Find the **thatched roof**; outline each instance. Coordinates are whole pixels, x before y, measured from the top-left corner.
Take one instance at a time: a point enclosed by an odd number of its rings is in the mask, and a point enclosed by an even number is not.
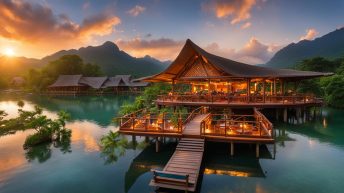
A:
[[[81,84],[89,86],[95,89],[98,89],[102,87],[104,83],[107,79],[107,77],[82,77],[79,82]]]
[[[50,88],[53,87],[69,87],[78,86],[82,86],[79,82],[82,76],[83,75],[60,75],[57,80],[53,84],[49,86]]]
[[[107,87],[119,87],[123,86],[134,87],[143,87],[148,85],[149,83],[137,80],[133,80],[131,79],[131,75],[117,75],[114,77],[109,77],[105,82],[103,86],[104,88]]]
[[[140,78],[140,80],[151,82],[169,82],[173,80],[182,80],[205,79],[221,79],[234,77],[235,78],[296,78],[303,79],[331,75],[334,73],[326,73],[306,71],[300,71],[288,69],[281,69],[257,66],[243,63],[235,61],[211,54],[201,48],[188,39],[181,51],[175,60],[167,69],[160,73],[149,77]]]

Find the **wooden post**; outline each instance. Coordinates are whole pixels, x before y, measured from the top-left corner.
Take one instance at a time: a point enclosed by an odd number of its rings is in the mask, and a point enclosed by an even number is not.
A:
[[[283,115],[283,121],[286,122],[287,122],[287,117],[288,119],[287,114],[287,108],[284,108]]]
[[[275,78],[273,79],[274,89],[273,87],[274,92],[273,92],[276,97],[277,92],[276,91],[276,79]]]
[[[256,145],[256,158],[259,158],[259,146],[260,146],[258,142]]]
[[[248,77],[247,82],[247,103],[251,102],[250,101],[250,80]]]
[[[172,88],[171,92],[172,90],[172,95],[174,95],[174,91],[175,81],[176,80],[172,79]]]
[[[266,97],[266,82],[264,78],[263,80],[263,103],[265,103]]]
[[[230,155],[233,156],[234,154],[234,142],[231,142],[230,145]]]
[[[157,136],[155,140],[156,142],[155,146],[156,144],[156,152],[159,152],[160,147],[159,149],[159,147],[160,143],[159,145],[159,140]]]

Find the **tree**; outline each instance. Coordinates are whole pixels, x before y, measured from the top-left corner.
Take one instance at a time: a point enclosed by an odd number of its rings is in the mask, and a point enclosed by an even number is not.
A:
[[[329,81],[329,84],[325,87],[326,96],[325,98],[329,105],[335,107],[344,108],[344,75],[336,75],[332,77],[331,81]]]

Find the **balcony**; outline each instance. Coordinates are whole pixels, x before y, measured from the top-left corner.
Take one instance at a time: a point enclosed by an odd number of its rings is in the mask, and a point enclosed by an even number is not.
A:
[[[274,107],[283,106],[308,105],[320,105],[323,103],[322,99],[316,97],[312,95],[302,95],[300,94],[288,96],[286,95],[269,95],[265,96],[259,95],[252,95],[248,96],[245,94],[240,95],[218,94],[208,94],[204,95],[200,94],[175,94],[171,95],[159,95],[156,101],[158,105],[196,105],[228,106],[261,107],[265,107],[270,106]]]

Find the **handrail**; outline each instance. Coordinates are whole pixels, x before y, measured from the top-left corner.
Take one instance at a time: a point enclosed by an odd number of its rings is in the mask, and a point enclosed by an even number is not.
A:
[[[196,112],[196,111],[200,111],[203,110],[204,107],[200,106],[202,107],[199,107],[193,110],[189,115],[183,122],[183,124],[185,124],[192,120],[194,117],[196,113]],[[200,112],[199,112],[196,114],[200,114]]]
[[[322,102],[313,95],[302,94],[298,94],[294,95],[266,95],[265,97],[262,95],[254,95],[246,96],[248,95],[233,96],[229,94],[219,94],[215,95],[209,94],[201,95],[203,94],[185,94],[163,95],[158,95],[157,100],[164,102],[171,102],[175,101],[180,102],[205,102],[209,103],[220,102],[228,103],[228,104],[237,102],[244,103],[279,103],[286,104],[305,103],[303,104],[318,102]]]
[[[201,123],[200,130],[201,135],[208,135],[223,136],[227,137],[229,136],[262,137],[267,137],[272,138],[274,135],[273,125],[261,112],[254,108],[254,114],[249,116],[243,115],[230,115],[231,119],[224,115],[226,114],[220,114],[225,118],[216,119],[218,120],[213,120],[213,115],[220,115],[218,114],[209,114],[209,116],[203,119]],[[235,119],[231,118],[235,116],[237,117]]]

